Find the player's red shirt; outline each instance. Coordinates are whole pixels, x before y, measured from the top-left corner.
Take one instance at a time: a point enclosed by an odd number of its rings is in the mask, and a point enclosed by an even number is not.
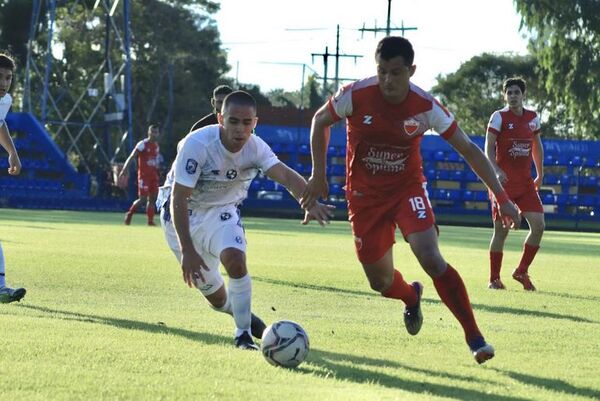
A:
[[[508,107],[494,112],[491,117],[486,132],[496,135],[496,161],[499,167],[506,173],[508,180],[505,186],[527,184],[534,181],[531,174],[531,168],[533,159],[532,152],[532,146],[535,136],[540,134],[540,122],[537,113],[531,110],[523,109],[523,113],[520,117],[514,113]]]
[[[138,179],[149,179],[154,177],[158,177],[159,157],[159,146],[157,142],[152,142],[147,138],[137,143],[136,148],[138,152]]]
[[[347,173],[346,190],[366,194],[382,196],[393,193],[410,184],[424,182],[420,144],[423,134],[431,128],[448,140],[455,132],[457,125],[452,115],[428,93],[411,83],[407,98],[399,105],[390,104],[383,98],[376,76],[351,83],[343,87],[329,100],[328,108],[335,121],[347,117],[347,146],[346,165]]]

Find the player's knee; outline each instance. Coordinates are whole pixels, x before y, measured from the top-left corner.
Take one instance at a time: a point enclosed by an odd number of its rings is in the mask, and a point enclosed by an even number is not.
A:
[[[227,248],[221,252],[220,260],[228,274],[232,278],[241,278],[247,274],[246,259],[245,253],[238,249],[234,248]]]

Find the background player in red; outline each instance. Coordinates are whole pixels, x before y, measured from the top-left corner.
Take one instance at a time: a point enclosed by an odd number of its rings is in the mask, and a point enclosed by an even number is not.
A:
[[[530,230],[524,242],[523,252],[519,265],[513,272],[512,277],[523,285],[525,290],[535,291],[535,287],[532,283],[528,274],[528,269],[538,250],[545,227],[543,208],[538,192],[543,180],[543,147],[540,136],[540,123],[537,112],[523,108],[523,101],[526,90],[526,82],[521,78],[509,78],[503,84],[503,93],[507,106],[493,113],[487,128],[485,152],[496,172],[497,177],[505,189],[510,199],[516,203],[523,217],[527,220]],[[501,223],[496,202],[492,199],[492,214],[494,222],[494,231],[490,245],[490,282],[488,287],[492,289],[505,289],[500,277],[503,255],[503,250],[508,231]],[[533,180],[531,173],[532,160],[538,176]]]
[[[486,342],[477,325],[466,289],[460,276],[443,258],[438,247],[438,233],[432,209],[426,191],[420,152],[420,142],[425,131],[432,129],[439,133],[460,153],[498,198],[502,215],[506,218],[505,224],[514,224],[519,218],[516,208],[508,199],[484,154],[458,126],[451,114],[429,94],[411,83],[410,79],[415,71],[413,48],[409,41],[401,37],[386,37],[379,42],[375,54],[378,75],[348,84],[318,110],[313,118],[311,130],[312,173],[302,199],[303,207],[311,206],[320,196],[327,198],[326,155],[331,125],[343,118],[347,118],[346,194],[356,251],[372,289],[388,298],[401,299],[405,304],[404,319],[407,331],[414,336],[419,332],[423,319],[420,306],[423,287],[419,282],[407,283],[398,270],[394,268],[392,251],[395,240],[395,230],[398,226],[422,267],[432,279],[440,297],[462,325],[468,345],[478,363],[482,363],[494,356],[494,348]]]
[[[160,149],[157,141],[160,134],[159,125],[153,124],[148,127],[148,137],[137,143],[137,144],[125,162],[119,176],[123,175],[129,167],[133,159],[137,156],[138,186],[138,199],[135,200],[126,214],[124,222],[129,225],[135,212],[140,204],[146,204],[147,221],[149,226],[154,226],[155,204],[158,192],[159,183]]]

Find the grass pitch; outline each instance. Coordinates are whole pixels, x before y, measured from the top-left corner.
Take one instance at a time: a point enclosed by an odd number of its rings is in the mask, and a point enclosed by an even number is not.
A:
[[[312,348],[306,361],[295,371],[270,366],[259,354],[233,348],[233,319],[210,309],[200,295],[182,282],[179,266],[164,242],[160,228],[142,225],[146,216],[136,215],[132,226],[123,226],[121,214],[10,210],[0,208],[0,236],[7,264],[7,284],[26,287],[28,292],[22,303],[0,304],[0,388],[3,399],[33,400],[370,400],[600,400],[600,234],[547,232],[531,271],[538,293],[526,293],[509,275],[519,259],[525,231],[511,233],[505,250],[503,276],[507,291],[487,290],[489,228],[441,227],[440,244],[444,257],[460,271],[471,297],[480,328],[497,350],[496,358],[479,367],[465,345],[460,326],[439,299],[433,285],[401,238],[394,248],[396,264],[407,280],[421,280],[425,285],[423,305],[424,327],[417,337],[408,336],[403,326],[401,303],[382,298],[371,291],[355,256],[348,222],[336,222],[325,228],[300,226],[299,221],[246,218],[249,269],[253,279],[253,310],[268,323],[284,318],[300,322],[309,334]]]

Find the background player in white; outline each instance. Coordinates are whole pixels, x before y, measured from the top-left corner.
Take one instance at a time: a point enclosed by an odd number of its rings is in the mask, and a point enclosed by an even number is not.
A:
[[[12,103],[12,98],[8,91],[11,85],[15,66],[13,59],[4,53],[0,53],[0,144],[8,153],[8,160],[9,164],[8,173],[11,175],[18,175],[21,170],[21,163],[16,149],[10,135],[6,122],[4,120]],[[6,286],[5,277],[5,261],[1,244],[0,242],[0,303],[8,303],[18,301],[23,298],[26,292],[24,288],[13,289]]]
[[[261,170],[270,178],[286,187],[297,200],[306,186],[304,178],[280,161],[264,141],[252,133],[257,123],[255,99],[244,91],[236,91],[225,97],[222,114],[218,114],[219,125],[210,125],[189,134],[178,144],[178,153],[159,196],[158,205],[161,209],[161,222],[167,242],[181,264],[184,281],[191,287],[196,286],[215,310],[233,315],[236,327],[235,345],[242,349],[258,349],[250,336],[261,337],[265,326],[261,320],[251,313],[251,282],[246,263],[246,241],[238,206],[246,197],[251,181]],[[314,219],[323,225],[331,217],[331,207],[316,202],[305,214],[303,225]],[[229,277],[229,284],[226,290],[219,268],[221,262]]]

